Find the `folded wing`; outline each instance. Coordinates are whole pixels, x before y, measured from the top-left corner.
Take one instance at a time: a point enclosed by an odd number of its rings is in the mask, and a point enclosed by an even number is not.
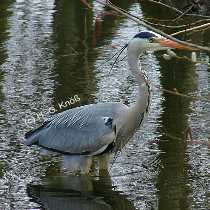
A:
[[[29,145],[36,144],[47,149],[51,149],[59,152],[71,154],[97,154],[103,152],[109,145],[113,143],[116,138],[116,126],[113,118],[113,114],[109,113],[109,109],[105,110],[101,110],[103,106],[100,109],[99,104],[93,104],[68,110],[63,112],[56,115],[50,119],[37,129],[26,134],[26,144]],[[105,113],[108,114],[108,116],[105,116]]]

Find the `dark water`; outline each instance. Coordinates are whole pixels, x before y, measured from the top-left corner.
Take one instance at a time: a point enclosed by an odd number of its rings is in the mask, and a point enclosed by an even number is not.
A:
[[[169,94],[159,90],[155,86],[171,90],[175,88],[181,92],[194,96],[210,98],[210,72],[206,64],[194,64],[188,61],[174,59],[170,61],[165,61],[160,54],[151,54],[143,56],[142,64],[147,72],[153,87],[152,103],[149,118],[145,124],[135,135],[120,155],[116,159],[110,170],[110,177],[86,176],[65,176],[59,173],[59,162],[56,158],[51,160],[44,157],[37,147],[28,148],[22,143],[24,139],[24,133],[42,123],[44,118],[54,111],[60,111],[77,106],[102,101],[120,101],[126,96],[129,102],[135,101],[136,95],[136,83],[128,72],[125,60],[117,64],[115,68],[109,73],[110,63],[104,64],[106,60],[133,36],[137,32],[143,29],[124,17],[109,15],[101,15],[103,11],[110,11],[95,3],[91,3],[93,10],[88,10],[77,0],[15,0],[0,0],[0,7],[0,154],[0,209],[71,209],[75,210],[90,209],[105,210],[159,209],[163,210],[210,209],[210,163],[208,141],[210,134],[210,103],[202,98],[195,100]],[[120,6],[138,16],[157,16],[168,17],[165,11],[145,4],[140,5],[131,1],[114,1]],[[198,33],[190,37],[194,42],[210,46],[209,30],[202,34]],[[185,132],[190,125],[195,143],[190,144],[186,141]],[[76,94],[80,98],[79,102],[73,101],[71,106],[65,107],[61,106],[62,102],[73,99]],[[203,52],[197,56],[204,61],[208,60],[209,56]],[[190,53],[176,52],[181,56],[190,56]]]

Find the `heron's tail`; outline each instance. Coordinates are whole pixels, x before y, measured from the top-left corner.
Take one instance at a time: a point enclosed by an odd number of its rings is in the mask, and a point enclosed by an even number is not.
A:
[[[26,133],[25,136],[25,140],[26,138],[25,144],[28,146],[35,144],[38,142],[38,138],[41,130],[46,127],[46,125],[50,122],[44,122],[43,125],[42,125],[36,129],[34,130],[32,130]]]

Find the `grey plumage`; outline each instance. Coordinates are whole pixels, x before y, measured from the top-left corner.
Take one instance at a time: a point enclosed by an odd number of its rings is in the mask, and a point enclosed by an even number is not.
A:
[[[129,69],[135,78],[139,86],[139,93],[136,102],[128,107],[122,103],[102,103],[87,105],[68,110],[61,113],[57,114],[47,121],[39,128],[26,134],[26,144],[29,145],[36,144],[42,147],[66,154],[67,155],[73,155],[67,158],[72,169],[74,171],[78,170],[83,173],[88,173],[91,163],[91,157],[97,155],[101,155],[99,162],[101,163],[100,169],[107,169],[109,158],[106,156],[101,156],[107,154],[111,151],[117,151],[123,147],[134,133],[142,124],[147,115],[150,102],[150,88],[144,72],[139,69],[139,54],[148,50],[164,50],[168,49],[172,46],[177,48],[184,49],[182,45],[176,43],[170,40],[164,39],[155,33],[149,32],[141,32],[135,36],[126,46],[128,49],[128,61]]]
[[[119,103],[97,103],[99,104],[84,105],[86,106],[79,107],[65,111],[54,116],[40,129],[31,133],[26,140],[26,144],[29,145],[36,144],[43,147],[59,151],[63,153],[76,154],[88,154],[86,155],[95,154],[102,148],[106,149],[108,145],[112,143],[116,138],[116,123],[122,120],[121,117],[122,117],[121,113],[125,112],[127,110],[127,106],[123,104]],[[111,125],[106,121],[111,119]]]

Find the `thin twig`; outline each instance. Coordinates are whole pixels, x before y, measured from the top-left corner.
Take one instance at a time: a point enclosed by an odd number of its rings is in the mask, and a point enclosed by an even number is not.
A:
[[[209,22],[210,20],[210,19],[200,19],[196,21],[194,21],[194,20],[190,22],[183,25],[179,25],[179,27],[187,27],[196,25],[202,22]],[[145,17],[142,19],[149,21],[164,22],[171,22],[174,20],[170,19],[160,19],[152,17]]]
[[[160,5],[170,9],[177,13],[182,14],[183,12],[182,11],[177,9],[177,8],[170,6],[159,1],[149,0],[138,0],[141,1],[145,1]]]
[[[191,28],[184,30],[179,31],[172,34],[171,35],[171,36],[175,36],[180,34],[183,33],[190,32],[196,30],[205,28],[210,27],[210,23],[206,23],[206,24],[201,25],[193,27],[194,28]]]
[[[145,19],[143,19],[144,22],[151,25],[156,26],[167,28],[174,29],[179,28],[183,28],[188,26],[186,25],[166,25],[158,23],[154,23]]]
[[[174,7],[163,3],[159,1],[149,0],[138,0],[140,1],[144,1],[153,3],[158,5],[163,6],[174,11],[175,12],[181,14],[182,14],[184,13],[180,10]],[[187,16],[193,17],[206,18],[210,18],[210,16],[203,15],[197,14],[193,14],[189,13],[191,14],[184,14]]]
[[[186,15],[193,7],[193,5],[191,5],[188,9],[176,18],[173,20],[176,21]]]

